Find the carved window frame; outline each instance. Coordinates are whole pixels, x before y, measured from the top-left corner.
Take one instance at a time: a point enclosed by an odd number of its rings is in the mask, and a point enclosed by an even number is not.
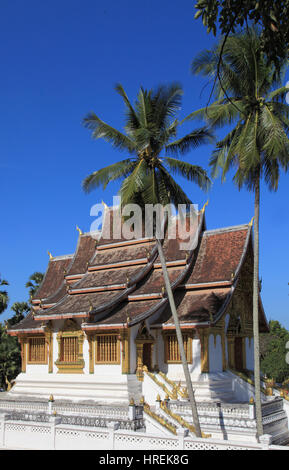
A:
[[[73,320],[67,320],[64,325],[62,329],[57,333],[58,351],[58,358],[55,364],[58,368],[58,373],[71,373],[69,374],[78,373],[84,373],[83,371],[85,364],[83,357],[83,344],[85,337],[85,335],[78,324]],[[64,338],[76,338],[78,343],[77,361],[63,361],[61,356],[62,354],[62,346]]]
[[[168,364],[182,364],[182,360],[181,360],[179,347],[176,333],[172,331],[168,331],[163,333],[164,341],[164,353],[165,363]],[[182,335],[184,344],[185,354],[186,352],[187,363],[190,364],[193,362],[192,345],[192,334],[188,332],[182,333]],[[178,353],[178,354],[180,358],[179,360],[175,360],[169,359],[169,337],[174,337]]]
[[[95,365],[120,365],[121,361],[120,346],[120,334],[114,331],[112,332],[100,333],[96,333],[94,336],[94,355],[95,353],[94,361]],[[111,337],[115,337],[116,339],[116,345],[115,343],[116,352],[115,350],[116,356],[115,361],[102,361],[97,359],[98,357],[98,352],[99,342],[98,338],[101,338],[99,337],[104,338]]]
[[[48,363],[48,348],[47,341],[45,335],[36,335],[30,336],[30,334],[27,338],[27,364],[37,365],[47,365]],[[32,360],[31,357],[31,352],[32,348],[31,343],[34,339],[39,340],[39,339],[43,341],[43,345],[42,346],[44,350],[44,359],[42,360],[38,359]]]

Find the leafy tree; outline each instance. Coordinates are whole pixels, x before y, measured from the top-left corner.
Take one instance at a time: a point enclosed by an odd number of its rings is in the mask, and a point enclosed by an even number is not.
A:
[[[205,171],[201,167],[179,160],[178,156],[186,154],[192,149],[203,143],[210,142],[213,135],[205,128],[195,130],[181,138],[177,138],[177,132],[180,124],[177,118],[181,103],[182,90],[179,84],[175,83],[169,86],[161,86],[157,89],[148,91],[141,88],[134,106],[130,102],[122,86],[117,84],[116,90],[122,98],[126,107],[124,134],[104,122],[94,113],[90,113],[84,120],[84,125],[91,130],[93,138],[103,138],[116,148],[126,152],[130,157],[95,172],[90,175],[84,180],[83,185],[85,191],[90,191],[96,187],[102,186],[104,190],[110,181],[122,180],[120,191],[122,207],[129,203],[138,203],[143,209],[146,204],[191,204],[190,200],[171,175],[171,173],[180,175],[197,184],[203,189],[209,189],[210,181]],[[201,433],[193,390],[187,362],[177,313],[165,262],[161,241],[157,239],[158,249],[163,271],[166,288],[175,325],[192,411],[193,419],[197,436],[201,437]]]
[[[0,323],[0,387],[6,389],[10,387],[10,383],[19,373],[21,369],[21,360],[20,347],[18,343],[16,338],[8,335],[6,331],[6,327]]]
[[[28,303],[26,302],[16,302],[11,306],[11,310],[14,311],[14,316],[10,318],[7,322],[9,326],[10,327],[18,323],[25,318],[26,314],[30,311],[30,307]]]
[[[0,314],[4,312],[6,309],[9,301],[8,292],[5,290],[0,290]],[[0,287],[9,285],[8,282],[0,277]]]
[[[26,283],[25,287],[29,288],[29,293],[31,299],[34,296],[38,289],[44,277],[44,274],[41,272],[34,272],[29,278],[28,282]]]
[[[285,328],[277,321],[269,321],[270,335],[261,335],[261,368],[264,374],[266,374],[268,378],[273,378],[276,382],[281,383],[289,378],[289,365],[286,361],[286,354],[288,351],[285,346],[289,340],[289,331]]]
[[[289,44],[289,30],[288,26],[289,10],[289,0],[229,0],[197,0],[195,7],[197,11],[195,15],[196,19],[201,17],[204,25],[207,27],[207,32],[216,35],[218,27],[225,40],[230,33],[235,33],[237,28],[242,28],[248,24],[253,24],[261,26],[262,30],[260,41],[261,50],[265,53],[268,59],[269,63],[273,64],[276,72],[279,73],[288,54]]]
[[[232,130],[221,140],[217,144],[210,162],[213,170],[213,176],[217,176],[220,168],[223,182],[230,169],[235,169],[234,180],[239,189],[246,187],[255,193],[254,265],[253,300],[253,312],[255,359],[254,373],[255,377],[256,407],[258,434],[262,433],[259,349],[258,307],[259,289],[259,224],[260,202],[260,182],[263,177],[270,190],[277,191],[281,168],[287,171],[289,162],[289,141],[287,136],[289,127],[289,106],[285,103],[286,87],[275,88],[281,82],[276,79],[275,69],[267,63],[266,58],[262,50],[262,41],[258,33],[254,28],[245,32],[233,35],[229,37],[223,49],[223,58],[220,69],[221,80],[223,85],[218,84],[215,90],[216,101],[208,107],[191,114],[190,118],[205,118],[212,127],[232,126]],[[197,56],[192,65],[193,72],[212,77],[216,72],[219,62],[220,50],[223,46],[222,40],[213,50],[204,51]],[[282,69],[287,65],[287,61],[282,64]]]

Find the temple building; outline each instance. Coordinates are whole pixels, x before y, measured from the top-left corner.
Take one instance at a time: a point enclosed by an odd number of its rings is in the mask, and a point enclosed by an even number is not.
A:
[[[128,240],[123,238],[117,240],[103,237],[105,225],[111,221],[114,209],[106,208],[102,233],[80,233],[75,254],[51,257],[42,283],[32,301],[33,308],[26,318],[9,330],[10,335],[17,336],[21,345],[22,369],[8,395],[13,396],[33,396],[47,398],[52,394],[56,398],[74,400],[94,400],[103,404],[127,403],[133,398],[138,401],[143,395],[147,401],[154,400],[157,391],[164,397],[170,384],[178,384],[178,391],[182,396],[186,395],[185,383],[175,329],[165,288],[162,270],[155,239],[146,237]],[[181,239],[164,238],[163,245],[169,276],[177,307],[188,363],[197,400],[201,401],[221,399],[230,402],[243,398],[234,396],[230,371],[253,370],[253,325],[252,312],[253,258],[252,225],[248,224],[212,230],[206,230],[205,214],[203,210],[198,213],[195,229],[198,242],[187,250],[181,250]],[[268,332],[268,326],[260,298],[259,305],[259,320],[260,332]]]

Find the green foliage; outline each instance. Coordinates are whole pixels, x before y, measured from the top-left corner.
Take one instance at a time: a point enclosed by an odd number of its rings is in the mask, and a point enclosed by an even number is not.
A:
[[[262,50],[268,59],[269,63],[274,65],[277,74],[282,67],[284,60],[287,56],[289,47],[289,30],[288,26],[289,10],[289,0],[232,0],[229,2],[226,0],[198,0],[195,6],[197,10],[195,17],[197,19],[201,17],[204,25],[208,33],[212,32],[216,36],[218,26],[221,33],[225,36],[235,32],[237,28],[242,28],[249,24],[258,24],[262,27],[261,42]]]
[[[178,160],[178,157],[187,154],[191,149],[212,141],[212,132],[205,127],[192,131],[187,135],[177,139],[177,133],[180,123],[177,118],[181,103],[182,89],[178,83],[174,83],[169,86],[161,86],[154,90],[140,89],[134,105],[131,104],[122,86],[118,83],[116,90],[123,100],[125,105],[125,113],[124,134],[104,122],[94,113],[90,113],[84,120],[84,125],[92,131],[92,138],[102,138],[118,149],[127,153],[130,157],[101,169],[89,175],[83,182],[83,188],[87,192],[101,186],[104,190],[110,181],[122,181],[120,192],[122,206],[132,202],[140,205],[160,203],[164,205],[169,203],[178,204],[191,204],[190,200],[172,177],[172,172],[198,184],[200,188],[207,190],[210,186],[210,180],[204,170],[198,166]]]
[[[6,328],[0,322],[0,387],[6,389],[9,382],[15,378],[19,373],[21,369],[21,361],[20,346],[18,343],[17,338],[9,336],[6,332]]]
[[[24,319],[26,315],[30,310],[30,306],[28,302],[16,302],[10,307],[14,315],[6,321],[4,325],[0,323],[0,388],[6,389],[9,384],[19,373],[21,369],[21,359],[20,346],[18,343],[17,338],[9,336],[7,333],[7,329],[17,324]],[[43,279],[43,274],[39,272],[36,272],[31,275],[26,285],[30,289],[29,291],[30,295],[34,295]],[[0,305],[7,307],[8,297],[7,293],[2,291],[0,294]],[[8,285],[7,281],[1,281],[0,285]]]
[[[28,303],[26,302],[16,302],[11,306],[11,310],[14,311],[14,316],[10,318],[7,322],[8,326],[10,327],[18,323],[25,318],[26,314],[30,311],[30,307]]]
[[[210,162],[215,177],[220,169],[224,180],[228,171],[233,167],[237,168],[234,179],[240,189],[244,184],[251,190],[255,190],[255,185],[260,175],[264,177],[265,181],[271,190],[277,190],[279,180],[280,168],[287,170],[289,163],[289,142],[288,138],[289,122],[289,107],[286,103],[285,96],[288,91],[287,87],[274,88],[281,83],[275,78],[274,67],[268,64],[262,50],[262,42],[257,30],[252,28],[245,32],[229,36],[223,50],[223,58],[219,70],[220,80],[215,89],[215,101],[212,105],[192,113],[187,119],[204,118],[211,127],[221,127],[228,124],[234,127],[221,141],[217,142],[216,147]],[[218,45],[211,50],[204,51],[198,55],[192,64],[192,71],[197,74],[201,74],[210,78],[214,77],[219,66],[219,56],[222,45],[221,40]],[[287,64],[286,60],[282,65],[283,70]]]
[[[288,351],[286,348],[286,344],[289,340],[289,331],[284,328],[278,321],[270,321],[269,325],[270,329],[270,335],[261,335],[261,368],[263,373],[267,375],[268,378],[273,378],[276,382],[281,383],[289,378],[289,366],[286,362],[286,355]]]
[[[6,309],[9,301],[8,292],[5,290],[0,289],[0,314],[4,312]],[[5,286],[9,285],[7,281],[3,279],[0,278],[0,286]]]
[[[29,278],[29,279],[25,286],[27,288],[29,288],[29,295],[31,299],[34,296],[38,289],[42,281],[43,281],[44,275],[42,272],[34,272]]]

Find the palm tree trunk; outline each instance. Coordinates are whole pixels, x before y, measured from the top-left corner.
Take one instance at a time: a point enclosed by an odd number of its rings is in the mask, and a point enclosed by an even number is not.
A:
[[[255,190],[255,210],[254,237],[254,260],[253,283],[253,324],[254,346],[254,371],[255,393],[256,414],[257,432],[258,439],[263,433],[262,417],[261,398],[260,370],[259,333],[259,225],[260,203],[260,173],[257,178]]]
[[[195,433],[197,437],[202,437],[200,425],[198,415],[196,403],[187,361],[184,347],[183,340],[178,317],[173,294],[170,283],[165,259],[161,242],[158,238],[157,240],[158,251],[162,267],[166,290],[168,295],[169,302],[175,325],[177,338],[180,352],[185,379],[192,411],[193,422],[195,429]]]

